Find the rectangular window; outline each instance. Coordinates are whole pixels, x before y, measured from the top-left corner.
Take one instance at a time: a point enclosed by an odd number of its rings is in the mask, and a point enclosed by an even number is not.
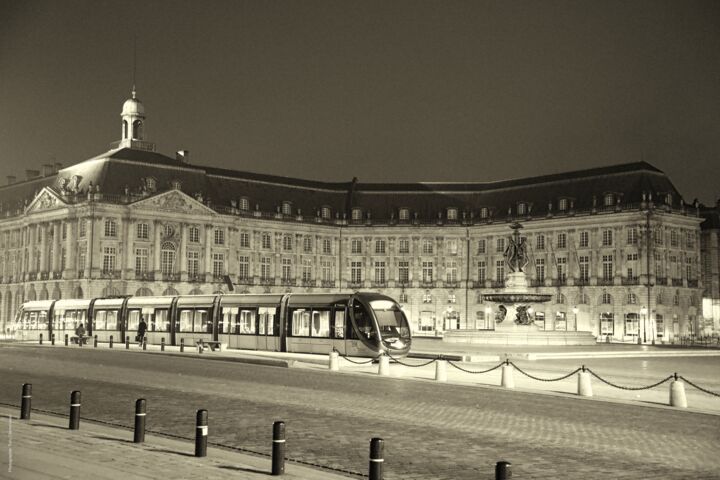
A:
[[[639,329],[639,315],[636,313],[627,313],[625,316],[625,335],[631,335],[633,336],[638,335]]]
[[[399,253],[401,254],[405,254],[409,253],[410,249],[409,247],[410,243],[409,244],[409,239],[403,238],[402,237],[399,241]]]
[[[78,224],[79,226],[79,230],[78,234],[80,238],[84,238],[86,236],[87,226],[87,221],[83,220],[80,220]]]
[[[199,228],[195,226],[190,226],[188,230],[188,236],[189,242],[194,243],[199,243],[200,239],[200,235]]]
[[[485,254],[486,252],[486,240],[484,239],[479,239],[478,242],[477,253],[480,254]]]
[[[545,280],[545,259],[536,259],[536,263],[535,267],[536,273],[536,280],[541,282]]]
[[[304,237],[303,238],[303,252],[306,253],[312,253],[312,237],[306,236]]]
[[[505,239],[503,238],[498,238],[496,241],[496,251],[499,252],[504,252],[505,246]]]
[[[248,279],[250,275],[249,270],[249,256],[238,256],[238,262],[239,270],[238,275],[240,279]]]
[[[695,233],[693,232],[687,232],[686,241],[686,245],[688,249],[694,249],[695,247]]]
[[[585,248],[589,246],[589,232],[587,231],[581,231],[580,234],[580,239],[579,246],[583,248]]]
[[[86,250],[83,245],[79,251],[78,254],[78,269],[81,273],[85,270],[86,262]]]
[[[283,235],[282,240],[282,242],[283,250],[288,251],[292,251],[293,244],[293,240],[291,235]]]
[[[362,262],[358,262],[354,261],[355,262],[351,262],[351,282],[356,284],[362,282]]]
[[[305,282],[310,282],[312,279],[312,260],[310,259],[303,259],[302,264],[302,281]]]
[[[602,245],[605,246],[612,246],[613,244],[613,234],[612,230],[608,229],[606,229],[602,231]]]
[[[638,229],[635,227],[630,227],[627,232],[628,236],[627,237],[627,241],[628,245],[637,245],[638,243]]]
[[[559,233],[557,237],[557,248],[559,249],[563,249],[567,248],[567,234],[565,233]]]
[[[268,257],[262,257],[261,260],[261,270],[260,275],[262,280],[269,280],[271,276],[271,259]]]
[[[283,281],[290,281],[292,278],[292,260],[288,258],[283,258],[282,261],[282,277],[281,277]]]
[[[225,233],[224,229],[216,228],[214,231],[214,244],[217,245],[224,245],[225,243]]]
[[[310,335],[311,314],[311,310],[307,309],[293,309],[292,314],[292,336],[309,337]]]
[[[422,279],[424,283],[431,283],[433,280],[433,275],[434,271],[433,266],[433,261],[422,261]]]
[[[486,262],[484,261],[478,261],[478,281],[481,282],[485,282],[486,280]]]
[[[560,282],[565,282],[567,279],[567,257],[559,257],[556,259],[557,265],[557,277]]]
[[[321,263],[321,269],[322,281],[324,282],[328,282],[332,281],[332,265],[330,261],[328,260],[323,260]]]
[[[447,253],[450,255],[457,255],[458,253],[458,243],[457,239],[452,239],[447,241]]]
[[[678,247],[679,243],[679,236],[677,231],[675,230],[671,230],[670,235],[671,233],[671,239],[670,241],[671,247]]]
[[[545,248],[545,236],[543,235],[538,235],[536,238],[536,250],[544,250]]]
[[[249,248],[250,246],[250,237],[249,233],[245,232],[240,232],[239,237],[239,246],[242,248]]]
[[[448,283],[456,283],[458,280],[458,268],[456,262],[452,261],[447,263],[446,272],[446,279]]]
[[[425,254],[433,254],[434,250],[434,244],[433,240],[429,239],[423,239],[422,249],[422,253]]]
[[[386,281],[386,263],[383,261],[376,261],[374,267],[375,283],[380,284],[384,284]]]
[[[137,223],[136,226],[136,238],[139,239],[145,240],[149,239],[149,225],[146,223]]]
[[[556,313],[555,320],[555,324],[554,329],[557,331],[566,331],[567,327],[566,312],[558,311]]]
[[[378,254],[385,254],[386,252],[386,241],[381,239],[375,241],[375,253]]]
[[[401,261],[397,264],[399,265],[398,274],[398,278],[400,283],[409,283],[409,261]]]
[[[114,272],[116,269],[116,259],[117,249],[114,247],[103,247],[103,272],[106,273]]]
[[[322,248],[323,254],[331,254],[332,252],[332,243],[330,239],[326,238],[322,240]]]
[[[262,248],[265,249],[270,249],[271,247],[271,238],[270,234],[266,233],[262,233]]]
[[[612,280],[614,275],[613,264],[613,255],[603,255],[602,257],[603,275],[603,279],[607,281]]]
[[[362,240],[360,239],[352,239],[351,242],[351,253],[355,254],[359,254],[362,253]]]
[[[608,312],[600,313],[600,334],[604,336],[610,335],[610,336],[614,335],[614,317],[613,313]]]
[[[195,276],[199,274],[199,251],[187,251],[187,264],[188,274],[191,276]]]
[[[496,280],[499,282],[504,281],[505,275],[505,261],[503,260],[497,260],[496,263]]]
[[[135,271],[136,275],[139,275],[148,272],[148,248],[136,248]]]
[[[107,219],[105,222],[104,227],[104,232],[106,237],[116,237],[117,235],[117,225],[115,221],[111,219]]]
[[[217,278],[222,276],[225,272],[224,259],[224,253],[212,253],[213,263],[213,276]]]
[[[578,256],[579,266],[579,270],[580,280],[586,284],[589,280],[589,256]]]

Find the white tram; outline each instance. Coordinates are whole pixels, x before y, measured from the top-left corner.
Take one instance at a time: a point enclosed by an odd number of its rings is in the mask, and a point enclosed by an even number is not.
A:
[[[147,342],[159,345],[163,339],[167,345],[191,345],[201,340],[219,342],[228,348],[326,354],[334,348],[343,355],[374,356],[383,351],[395,356],[407,355],[411,345],[410,330],[406,316],[392,298],[374,293],[359,292],[342,294],[238,294],[152,297],[129,297],[33,301],[24,303],[17,312],[15,329],[27,340],[38,340],[41,332],[47,340],[54,334],[57,342],[62,342],[65,335],[74,336],[76,327],[83,322],[88,336],[97,336],[99,342],[123,342],[127,336],[133,342],[142,317],[147,323]]]

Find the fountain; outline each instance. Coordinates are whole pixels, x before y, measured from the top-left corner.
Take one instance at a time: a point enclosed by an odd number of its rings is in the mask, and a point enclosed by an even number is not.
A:
[[[521,224],[515,223],[510,226],[513,232],[503,256],[510,272],[506,275],[504,292],[483,294],[483,300],[498,305],[494,312],[495,326],[494,330],[453,330],[445,332],[444,341],[454,343],[473,343],[515,345],[594,345],[597,339],[589,332],[540,330],[534,323],[533,306],[551,301],[552,294],[533,293],[529,291],[527,278],[524,270],[528,263],[527,246],[520,234]],[[491,308],[489,313],[493,313]]]

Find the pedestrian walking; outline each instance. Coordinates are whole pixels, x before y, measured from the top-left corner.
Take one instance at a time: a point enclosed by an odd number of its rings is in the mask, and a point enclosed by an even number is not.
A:
[[[146,333],[147,327],[147,325],[145,321],[143,316],[141,315],[137,333],[136,338],[136,340],[141,347],[143,342]]]

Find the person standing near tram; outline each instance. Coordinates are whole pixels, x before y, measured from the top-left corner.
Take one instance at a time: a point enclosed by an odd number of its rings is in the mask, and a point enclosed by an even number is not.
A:
[[[141,316],[136,337],[136,341],[137,340],[139,345],[142,345],[143,343],[147,328],[147,325],[145,321],[143,316]]]

